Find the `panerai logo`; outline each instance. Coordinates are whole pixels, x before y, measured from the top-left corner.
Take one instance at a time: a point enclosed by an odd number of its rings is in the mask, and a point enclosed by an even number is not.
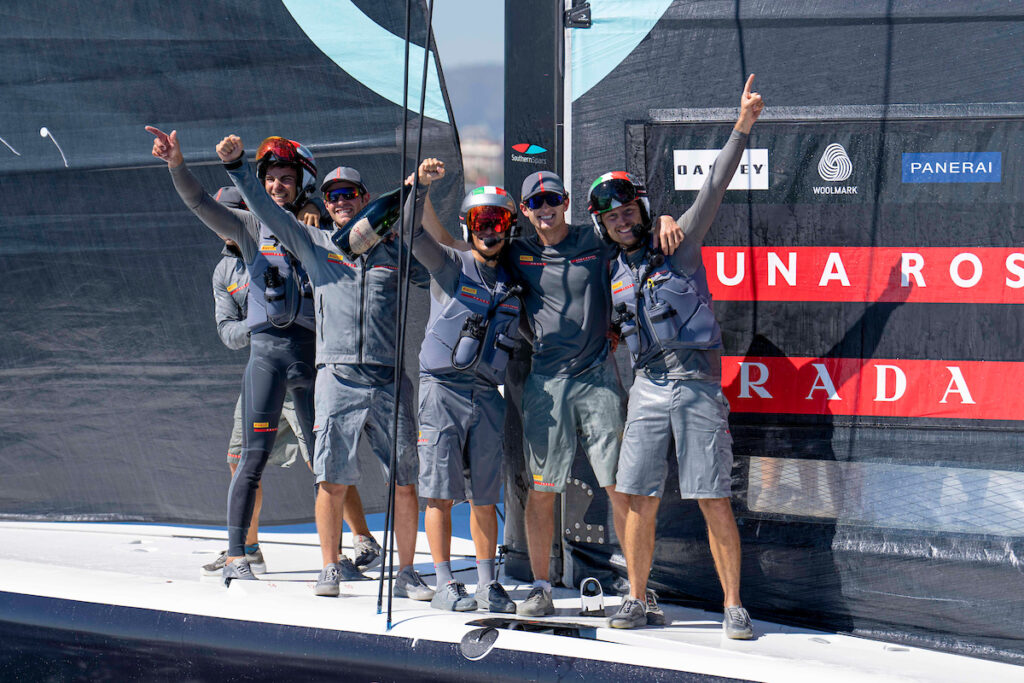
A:
[[[519,152],[511,154],[511,160],[516,161],[537,164],[543,164],[547,162],[544,159],[537,156],[546,153],[547,149],[535,144],[527,143],[520,143],[512,146],[513,152]]]
[[[902,153],[902,183],[1001,183],[1001,152],[952,152],[950,153]]]
[[[709,176],[720,150],[677,150],[673,150],[674,178],[674,186],[676,191],[700,190]],[[769,190],[768,149],[746,149],[742,157],[740,163],[726,190]]]
[[[838,143],[833,143],[827,146],[819,160],[817,168],[818,173],[822,180],[831,183],[837,183],[849,179],[853,172],[853,165],[844,147]],[[849,195],[858,193],[856,186],[841,186],[829,185],[812,187],[813,193],[823,195]]]

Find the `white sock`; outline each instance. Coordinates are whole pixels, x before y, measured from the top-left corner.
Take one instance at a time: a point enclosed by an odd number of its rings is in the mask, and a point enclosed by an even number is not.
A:
[[[546,593],[551,594],[551,585],[549,581],[543,580],[536,580],[532,583],[534,588],[538,587],[543,588]]]

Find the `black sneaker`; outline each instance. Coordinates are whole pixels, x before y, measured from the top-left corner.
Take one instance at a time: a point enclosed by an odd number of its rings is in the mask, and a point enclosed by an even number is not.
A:
[[[658,606],[656,593],[651,589],[647,589],[645,595],[646,623],[649,625],[664,625],[666,622],[665,612]]]
[[[222,571],[222,578],[225,586],[229,587],[232,580],[257,580],[253,574],[245,558],[239,558],[225,565]]]
[[[357,536],[354,545],[354,551],[355,557],[353,561],[355,565],[360,571],[364,571],[375,566],[380,563],[381,548],[377,541],[371,537]]]
[[[623,601],[618,612],[607,620],[610,628],[627,629],[636,628],[647,625],[647,616],[644,602],[627,596]]]
[[[743,607],[737,606],[725,608],[723,618],[723,630],[726,637],[732,639],[753,639],[753,634],[752,626],[748,612]]]
[[[498,613],[515,614],[517,609],[515,604],[509,596],[507,592],[501,584],[496,581],[493,581],[487,584],[478,586],[475,592],[475,598],[478,608],[491,612]]]

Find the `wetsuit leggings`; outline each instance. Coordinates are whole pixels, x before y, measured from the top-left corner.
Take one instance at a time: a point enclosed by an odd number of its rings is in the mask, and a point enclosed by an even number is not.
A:
[[[299,424],[308,445],[314,443],[312,428],[315,369],[315,332],[293,325],[284,330],[273,329],[251,334],[250,356],[243,379],[242,398],[243,438],[241,456],[228,492],[227,511],[227,525],[230,557],[243,556],[245,540],[252,518],[256,491],[274,442],[286,392],[291,391]]]

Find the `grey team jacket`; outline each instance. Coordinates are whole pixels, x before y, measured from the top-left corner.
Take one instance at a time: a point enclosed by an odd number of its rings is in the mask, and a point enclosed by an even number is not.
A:
[[[212,281],[218,335],[226,347],[233,350],[242,349],[249,344],[250,329],[246,321],[247,309],[247,298],[249,283],[249,273],[240,255],[225,246],[222,252],[223,257],[214,270]]]
[[[317,333],[316,364],[371,365],[393,366],[397,341],[395,323],[398,296],[397,245],[395,240],[382,241],[352,262],[339,252],[331,240],[333,230],[306,226],[276,204],[259,184],[253,172],[244,165],[227,172],[252,211],[303,265],[313,285]],[[430,274],[414,259],[409,281],[418,286],[426,286]]]

